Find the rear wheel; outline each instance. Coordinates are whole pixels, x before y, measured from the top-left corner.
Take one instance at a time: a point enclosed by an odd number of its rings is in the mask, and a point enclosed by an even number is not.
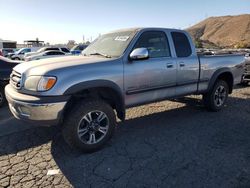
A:
[[[214,87],[207,93],[203,95],[203,100],[205,105],[208,110],[213,111],[217,111],[221,110],[224,106],[227,100],[229,92],[229,88],[227,83],[226,82],[222,80],[218,80],[214,85]]]
[[[1,107],[5,104],[6,100],[4,92],[4,90],[1,86],[0,91],[0,107]]]
[[[16,57],[15,56],[14,60],[20,60],[20,58]]]
[[[79,149],[84,152],[92,152],[97,150],[101,148],[111,137],[114,131],[116,123],[116,120],[114,112],[110,105],[105,102],[101,100],[84,100],[78,104],[68,113],[64,123],[62,132],[65,140],[71,147]]]

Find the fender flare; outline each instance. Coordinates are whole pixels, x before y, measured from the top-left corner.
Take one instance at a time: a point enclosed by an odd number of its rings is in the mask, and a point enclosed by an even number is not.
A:
[[[115,93],[117,97],[114,99],[116,104],[116,109],[118,117],[122,120],[125,120],[125,108],[124,95],[120,87],[115,83],[111,81],[105,80],[95,80],[91,81],[86,81],[78,83],[70,87],[65,91],[63,95],[73,95],[81,91],[88,89],[98,88],[102,87],[103,88],[107,88],[112,89]]]
[[[230,69],[231,68],[221,68],[217,70],[213,73],[213,74],[209,82],[208,91],[210,91],[213,87],[216,81],[221,74],[227,73],[231,74],[231,75],[233,79],[233,75]]]

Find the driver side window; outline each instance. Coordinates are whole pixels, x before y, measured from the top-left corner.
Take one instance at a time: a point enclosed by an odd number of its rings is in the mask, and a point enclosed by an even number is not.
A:
[[[138,40],[134,48],[134,49],[139,48],[147,48],[149,52],[149,56],[150,58],[169,57],[171,56],[170,51],[169,44],[165,33],[164,32],[156,31],[149,31],[143,33]]]

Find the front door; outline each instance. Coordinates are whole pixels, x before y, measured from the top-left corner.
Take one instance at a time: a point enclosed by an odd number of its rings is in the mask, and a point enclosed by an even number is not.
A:
[[[126,92],[125,100],[126,106],[132,106],[158,100],[169,97],[175,95],[176,75],[176,62],[172,59],[167,36],[165,32],[157,31],[144,31],[139,38],[133,49],[140,48],[147,48],[149,52],[149,58],[144,60],[139,60],[129,61],[125,63],[124,71],[124,88]]]

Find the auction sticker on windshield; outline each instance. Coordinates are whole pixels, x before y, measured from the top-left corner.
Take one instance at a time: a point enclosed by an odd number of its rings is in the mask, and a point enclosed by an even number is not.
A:
[[[129,36],[118,36],[114,39],[117,41],[127,41],[129,38]]]

